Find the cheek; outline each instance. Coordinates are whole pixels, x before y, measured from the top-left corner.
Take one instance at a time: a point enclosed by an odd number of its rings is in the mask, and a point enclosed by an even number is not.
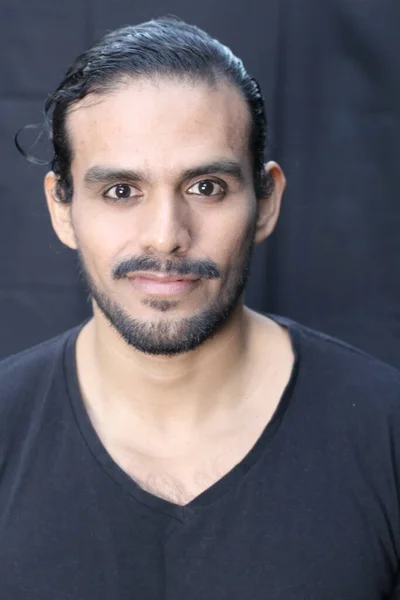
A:
[[[236,265],[246,251],[249,245],[253,241],[255,232],[256,214],[247,212],[240,215],[236,214],[234,218],[228,219],[220,229],[215,234],[216,246],[221,256],[221,260],[226,264]]]
[[[81,205],[76,207],[72,214],[72,221],[76,238],[79,248],[84,255],[87,262],[91,264],[100,265],[104,266],[112,263],[115,258],[123,253],[129,246],[132,253],[132,244],[136,237],[134,226],[131,219],[121,218],[121,215],[112,214],[108,211],[89,207],[85,207]]]

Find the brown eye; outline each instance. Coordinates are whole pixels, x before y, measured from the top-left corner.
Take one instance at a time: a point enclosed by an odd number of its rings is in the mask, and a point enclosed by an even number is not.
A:
[[[190,187],[187,191],[190,194],[199,195],[209,197],[214,196],[218,196],[224,194],[225,190],[221,184],[213,180],[208,179],[206,180],[202,180]]]
[[[130,185],[126,184],[118,184],[110,188],[106,191],[104,195],[105,197],[114,200],[126,200],[136,195],[133,192],[134,188]]]

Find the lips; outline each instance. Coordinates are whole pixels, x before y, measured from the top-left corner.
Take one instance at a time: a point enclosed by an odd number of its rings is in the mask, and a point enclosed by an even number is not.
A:
[[[194,277],[177,275],[168,275],[152,273],[142,273],[138,274],[135,274],[130,278],[135,279],[137,278],[151,280],[167,283],[179,281],[194,281],[195,279]]]
[[[171,275],[167,275],[156,273],[136,273],[133,275],[128,277],[133,286],[138,289],[149,294],[156,295],[177,295],[190,292],[200,280],[189,276]]]

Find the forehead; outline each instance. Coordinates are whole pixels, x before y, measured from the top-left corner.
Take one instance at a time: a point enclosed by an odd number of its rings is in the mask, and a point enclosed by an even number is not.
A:
[[[230,158],[249,163],[249,137],[250,117],[245,101],[240,92],[226,82],[219,82],[214,85],[204,82],[194,82],[132,80],[118,84],[114,90],[102,96],[91,94],[77,104],[67,117],[67,129],[73,153],[72,167],[75,172],[83,171],[95,164],[113,164],[126,167],[140,166],[149,170],[164,169],[172,171],[217,158]]]

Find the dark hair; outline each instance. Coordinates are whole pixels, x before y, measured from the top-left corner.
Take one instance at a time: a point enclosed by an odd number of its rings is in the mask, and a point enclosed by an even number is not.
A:
[[[61,83],[45,104],[45,117],[54,151],[50,166],[58,177],[57,194],[59,200],[66,203],[71,201],[73,193],[73,183],[70,169],[72,153],[65,126],[66,116],[73,105],[89,94],[103,94],[115,88],[116,83],[129,77],[175,77],[192,80],[206,80],[213,84],[218,78],[223,77],[238,88],[247,102],[251,117],[250,146],[253,163],[255,189],[258,196],[271,193],[273,179],[264,176],[264,151],[267,126],[263,100],[258,83],[247,73],[242,62],[229,49],[197,27],[186,23],[174,17],[164,17],[133,26],[124,27],[108,33],[99,42],[79,56],[70,67]]]

